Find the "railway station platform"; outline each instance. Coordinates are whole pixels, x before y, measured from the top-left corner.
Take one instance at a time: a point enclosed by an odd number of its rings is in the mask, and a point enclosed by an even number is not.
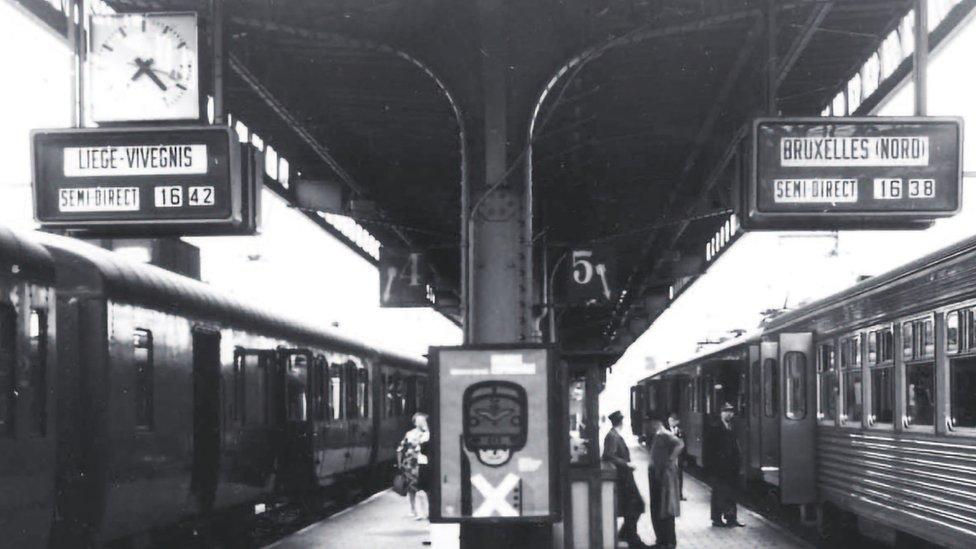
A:
[[[403,549],[428,546],[431,540],[428,522],[415,520],[410,514],[407,500],[389,489],[327,519],[309,526],[267,547],[266,549],[293,549],[345,547],[349,548],[368,547],[372,549]],[[709,515],[709,488],[703,482],[685,474],[684,488],[686,501],[682,502],[682,514],[677,521],[678,546],[684,549],[708,549],[716,547],[727,549],[795,549],[812,547],[808,543],[757,514],[740,506],[739,518],[748,527],[728,529],[711,527]],[[631,447],[631,453],[639,474],[635,475],[642,494],[647,495],[647,453],[645,447]],[[639,533],[645,543],[652,544],[655,538],[646,513],[639,521]]]

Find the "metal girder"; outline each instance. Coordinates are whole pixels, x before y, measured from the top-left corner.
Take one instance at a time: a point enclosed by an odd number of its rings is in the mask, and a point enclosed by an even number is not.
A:
[[[777,88],[786,78],[801,56],[806,50],[807,46],[821,24],[833,7],[834,2],[826,2],[815,7],[812,11],[803,25],[803,31],[797,35],[786,54],[778,69],[778,75],[775,83]]]

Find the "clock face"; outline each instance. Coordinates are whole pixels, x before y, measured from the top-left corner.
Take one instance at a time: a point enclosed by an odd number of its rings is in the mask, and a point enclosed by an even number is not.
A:
[[[198,119],[200,113],[199,94],[197,25],[196,14],[159,14],[92,16],[88,73],[92,119],[97,122],[156,120]]]

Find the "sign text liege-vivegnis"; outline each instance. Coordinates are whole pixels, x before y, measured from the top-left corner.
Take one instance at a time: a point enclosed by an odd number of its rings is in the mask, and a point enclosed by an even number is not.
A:
[[[64,176],[69,177],[155,175],[206,174],[208,169],[207,146],[203,144],[161,144],[157,145],[79,147],[66,147],[63,154]]]

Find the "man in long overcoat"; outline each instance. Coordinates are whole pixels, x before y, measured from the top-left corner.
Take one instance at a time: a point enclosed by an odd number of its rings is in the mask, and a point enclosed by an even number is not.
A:
[[[616,486],[617,500],[617,512],[625,518],[617,538],[627,543],[630,548],[643,548],[647,547],[640,538],[637,532],[637,520],[644,511],[644,501],[640,494],[633,476],[634,467],[630,462],[630,453],[626,443],[621,434],[623,418],[621,411],[615,411],[608,416],[612,425],[604,440],[603,460],[614,465],[617,472]]]
[[[673,433],[665,429],[661,419],[651,419],[651,426],[653,434],[650,451],[650,462],[648,472],[650,491],[650,516],[657,540],[655,546],[664,549],[672,549],[676,547],[675,518],[680,515],[680,474],[678,462],[684,448],[684,442]]]
[[[741,461],[741,453],[732,421],[734,414],[734,407],[726,402],[721,409],[719,421],[712,424],[706,432],[704,455],[704,466],[712,481],[711,508],[711,520],[714,527],[739,527],[746,526],[737,520],[737,506],[734,498],[735,490],[738,480]]]

